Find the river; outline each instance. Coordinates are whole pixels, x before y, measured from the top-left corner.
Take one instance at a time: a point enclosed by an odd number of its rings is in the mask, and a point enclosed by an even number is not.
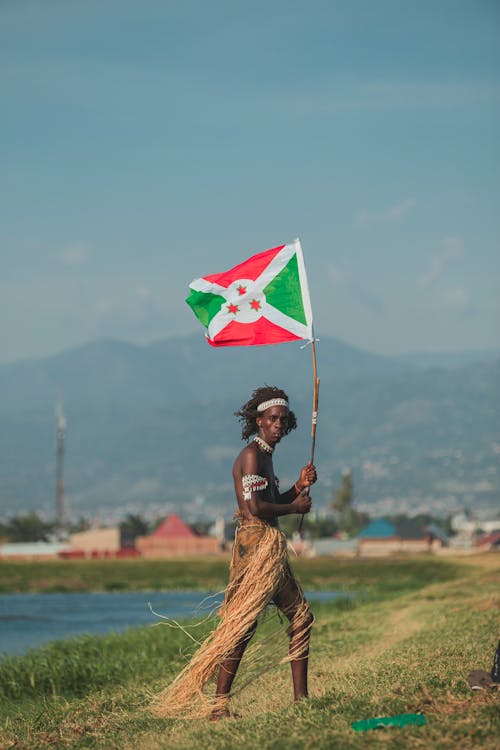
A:
[[[175,619],[193,617],[201,619],[217,608],[223,595],[189,591],[156,592],[78,593],[25,593],[0,595],[0,657],[23,654],[29,649],[40,646],[53,640],[72,637],[85,634],[101,634],[122,631],[130,627],[155,624],[161,621],[160,615]],[[305,592],[312,604],[319,601],[331,601],[347,594],[331,591]]]

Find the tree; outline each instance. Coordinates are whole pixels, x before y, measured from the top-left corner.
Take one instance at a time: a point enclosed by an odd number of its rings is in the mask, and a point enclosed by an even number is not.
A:
[[[133,547],[137,536],[142,536],[148,534],[149,530],[149,524],[141,515],[128,514],[125,519],[120,525],[121,545],[123,547]]]
[[[213,526],[213,521],[197,521],[193,523],[189,524],[190,528],[198,535],[208,535],[211,527]]]
[[[54,532],[55,524],[46,522],[37,514],[33,512],[23,515],[13,516],[4,526],[4,532],[10,542],[27,542],[48,541],[50,535]]]
[[[368,514],[357,511],[354,506],[354,500],[355,494],[352,473],[349,469],[343,471],[341,483],[337,490],[333,494],[332,507],[338,518],[339,528],[351,537],[357,534],[369,520]]]
[[[332,503],[332,509],[341,515],[348,510],[353,505],[354,499],[354,489],[351,469],[345,469],[342,474],[342,479],[339,488],[335,491]]]
[[[8,538],[8,525],[4,523],[0,522],[0,542],[5,542]]]
[[[73,533],[77,533],[87,531],[91,528],[91,523],[89,519],[83,516],[81,516],[76,523],[72,523],[69,528],[69,532],[73,534]]]

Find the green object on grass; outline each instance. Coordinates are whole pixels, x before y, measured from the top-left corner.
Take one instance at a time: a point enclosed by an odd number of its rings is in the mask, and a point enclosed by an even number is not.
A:
[[[385,727],[403,727],[409,724],[423,725],[428,722],[424,714],[401,714],[390,717],[380,717],[357,721],[350,726],[356,731],[363,731]]]

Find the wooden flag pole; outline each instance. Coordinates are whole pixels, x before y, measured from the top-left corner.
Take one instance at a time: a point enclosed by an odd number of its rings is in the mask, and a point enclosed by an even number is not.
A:
[[[314,463],[315,446],[316,436],[316,430],[318,411],[319,389],[320,381],[317,376],[317,366],[315,346],[314,333],[311,343],[311,345],[313,368],[313,381],[314,379],[313,394],[312,423],[311,430],[311,440],[312,438],[310,464]],[[300,534],[302,529],[304,518],[304,513],[301,518],[298,530]],[[304,495],[308,495],[310,491],[310,486],[304,491]]]

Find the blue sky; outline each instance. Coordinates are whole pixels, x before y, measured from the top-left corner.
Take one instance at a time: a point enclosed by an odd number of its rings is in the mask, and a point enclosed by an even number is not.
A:
[[[0,362],[48,354],[103,336],[141,342],[196,331],[198,325],[184,301],[188,284],[194,277],[225,270],[256,252],[300,236],[306,258],[317,335],[338,337],[354,345],[380,353],[481,349],[500,346],[499,259],[500,5],[493,0],[423,2],[359,0],[294,2],[74,0],[1,0],[0,5],[0,201]]]

